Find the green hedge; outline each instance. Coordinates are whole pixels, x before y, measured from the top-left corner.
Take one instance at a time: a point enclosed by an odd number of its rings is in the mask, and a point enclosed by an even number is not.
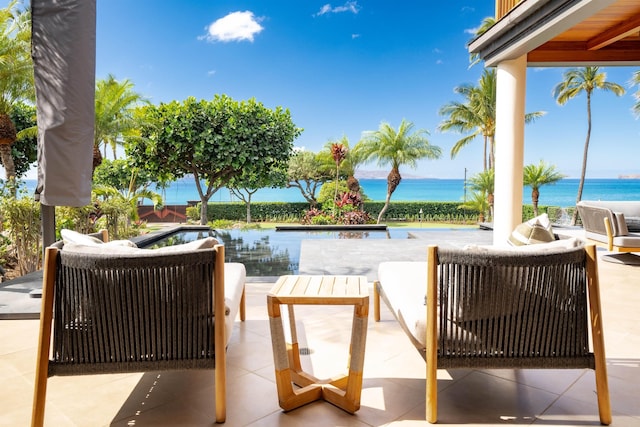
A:
[[[258,222],[269,221],[297,221],[303,216],[305,211],[309,209],[309,204],[305,202],[253,202],[250,209],[252,221]],[[208,221],[220,220],[223,219],[235,221],[246,221],[246,205],[242,202],[232,202],[226,203],[216,202],[208,204],[207,215]],[[192,219],[199,219],[199,208],[187,208],[187,215]]]
[[[476,221],[478,216],[476,213],[459,209],[460,202],[393,202],[392,200],[385,214],[384,220],[393,221],[433,221],[462,222],[471,220]],[[384,205],[384,202],[364,202],[364,208],[372,217],[376,218]],[[419,214],[422,209],[422,215]]]
[[[477,222],[477,213],[459,208],[460,202],[430,202],[426,201],[404,202],[396,202],[392,201],[385,215],[384,221],[417,221],[460,222]],[[305,202],[252,202],[251,207],[251,213],[252,221],[259,222],[267,221],[290,222],[298,222],[309,208],[309,204]],[[241,221],[246,221],[246,205],[241,202],[215,202],[208,205],[208,221],[222,220]],[[552,206],[539,206],[539,213],[547,212],[553,222],[558,222],[572,214],[572,209]],[[376,219],[385,202],[364,202],[364,210],[369,213],[372,218]],[[529,205],[523,205],[523,222],[533,217],[533,207]],[[194,220],[199,220],[199,208],[192,207],[187,210],[188,216]],[[422,215],[419,213],[422,208]]]

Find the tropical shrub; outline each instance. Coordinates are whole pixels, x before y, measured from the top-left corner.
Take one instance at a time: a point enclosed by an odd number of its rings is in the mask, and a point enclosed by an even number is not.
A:
[[[17,263],[17,268],[20,276],[40,269],[41,251],[41,245],[40,232],[41,228],[40,205],[32,197],[26,196],[19,198],[9,195],[5,195],[0,202],[0,214],[2,218],[3,229],[7,233],[7,237],[11,242],[11,251],[15,256]]]

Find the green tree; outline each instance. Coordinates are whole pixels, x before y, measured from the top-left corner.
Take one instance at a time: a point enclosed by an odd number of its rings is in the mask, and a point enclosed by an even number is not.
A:
[[[25,101],[33,100],[35,96],[33,77],[33,65],[31,57],[31,35],[30,14],[28,10],[19,9],[17,0],[12,0],[7,7],[0,9],[0,158],[5,169],[7,180],[14,180],[16,172],[12,155],[12,147],[17,137],[16,125],[12,120],[11,115],[16,105]]]
[[[606,81],[606,73],[602,72],[599,66],[590,66],[589,67],[573,68],[566,71],[563,76],[563,81],[557,84],[553,90],[553,95],[559,105],[563,105],[569,100],[574,98],[583,93],[586,93],[587,105],[587,133],[583,151],[581,174],[576,201],[577,204],[581,200],[586,173],[588,153],[592,124],[591,100],[594,90],[599,89],[607,92],[611,92],[618,96],[624,95],[625,90],[620,84]],[[574,211],[571,221],[571,225],[575,225],[577,218],[577,210]]]
[[[554,165],[548,165],[542,160],[537,164],[530,164],[525,166],[523,172],[523,182],[525,186],[530,186],[532,202],[534,212],[534,216],[538,216],[538,206],[540,191],[540,187],[550,184],[554,184],[566,176],[557,171]]]
[[[140,190],[145,190],[149,188],[152,183],[158,183],[160,179],[151,175],[148,171],[132,166],[128,160],[124,159],[116,159],[114,160],[104,159],[102,163],[95,169],[93,179],[93,184],[96,185],[112,187],[123,193],[128,192],[136,193]],[[133,183],[134,187],[130,188]]]
[[[322,185],[324,183],[332,179],[332,173],[331,169],[327,167],[327,163],[323,160],[323,156],[319,153],[317,154],[310,151],[301,150],[294,153],[290,159],[287,172],[288,178],[288,182],[287,187],[294,187],[299,189],[302,195],[312,208],[316,207],[318,203],[316,193]]]
[[[481,212],[483,218],[486,218],[488,210],[488,219],[490,222],[493,218],[494,197],[495,179],[495,174],[494,169],[488,169],[472,176],[466,184],[472,193],[472,198],[471,203],[478,205],[477,198],[481,195],[485,198],[486,202],[484,206],[487,208]]]
[[[106,158],[107,146],[111,147],[114,159],[116,159],[116,146],[122,143],[123,136],[133,137],[140,124],[139,116],[135,114],[137,107],[148,103],[147,100],[133,90],[134,84],[127,79],[118,82],[113,75],[109,74],[106,79],[100,80],[96,83],[95,104],[95,124],[93,164],[95,169],[102,161],[103,157]],[[100,145],[104,145],[104,157],[100,152]]]
[[[451,159],[455,158],[459,151],[470,143],[478,136],[482,136],[484,146],[483,151],[483,170],[493,169],[495,162],[495,135],[496,113],[496,71],[492,69],[485,69],[476,87],[468,83],[457,87],[453,91],[464,98],[463,102],[452,101],[440,108],[439,115],[447,117],[438,125],[438,130],[445,132],[452,131],[467,135],[456,142],[451,149]],[[543,116],[545,112],[540,111],[525,114],[525,123],[532,123],[535,119]]]
[[[102,184],[94,184],[93,188],[93,192],[96,197],[100,199],[99,205],[99,209],[107,218],[107,225],[110,235],[120,238],[124,238],[129,237],[129,230],[132,223],[139,220],[138,211],[138,205],[144,199],[149,199],[153,204],[155,208],[161,207],[163,203],[162,196],[154,191],[150,190],[144,185],[139,185],[137,181],[137,172],[134,168],[129,174],[129,185],[123,188],[118,180],[116,185]],[[124,231],[119,227],[120,217],[124,217],[123,225]]]
[[[175,180],[188,174],[193,176],[201,202],[200,224],[207,224],[207,204],[212,195],[221,188],[228,186],[233,178],[244,173],[261,175],[266,171],[280,167],[288,162],[291,153],[293,140],[302,132],[292,122],[289,111],[278,107],[273,110],[268,109],[254,99],[238,102],[225,95],[217,95],[212,101],[200,100],[190,97],[184,101],[145,107],[145,122],[141,126],[141,139],[125,145],[127,154],[137,166],[161,178],[171,175]]]
[[[365,161],[376,160],[379,166],[392,165],[387,178],[387,191],[385,203],[378,216],[377,223],[379,224],[389,206],[391,196],[401,181],[399,169],[402,164],[415,168],[419,159],[437,159],[441,157],[441,148],[430,144],[426,136],[429,133],[425,130],[417,130],[413,132],[414,124],[403,119],[397,131],[388,123],[383,122],[377,131],[369,131],[364,133],[363,137],[354,148],[358,155]]]
[[[263,170],[259,174],[252,170],[246,170],[241,174],[232,178],[230,182],[227,186],[233,195],[242,201],[246,207],[246,222],[251,224],[251,201],[252,197],[259,189],[268,187],[273,188],[281,188],[286,186],[287,182],[287,178],[285,164],[283,163],[277,168]]]
[[[36,114],[36,108],[32,105],[18,102],[14,106],[11,112],[11,118],[16,127],[17,133],[17,138],[12,147],[12,158],[14,165],[16,178],[20,178],[26,174],[37,160],[37,137]]]

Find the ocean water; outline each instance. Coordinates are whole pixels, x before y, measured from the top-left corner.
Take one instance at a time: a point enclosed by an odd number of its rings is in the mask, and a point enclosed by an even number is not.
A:
[[[392,201],[447,201],[462,202],[465,198],[464,179],[403,179],[391,198]],[[582,200],[640,200],[640,179],[614,179],[586,179],[583,191]],[[539,204],[566,207],[575,205],[579,179],[564,179],[554,184],[541,187]],[[165,191],[156,190],[164,196],[165,204],[185,204],[189,201],[200,201],[193,179],[189,178],[174,182]],[[269,189],[265,188],[257,191],[252,197],[252,201],[257,202],[268,201],[305,202],[298,188]],[[368,199],[376,201],[384,201],[386,194],[386,179],[361,179],[360,183]],[[210,202],[220,202],[239,201],[228,189],[222,188],[211,197]],[[523,193],[523,204],[531,204],[531,188],[525,187]],[[36,180],[26,180],[27,191],[32,194],[36,184]]]

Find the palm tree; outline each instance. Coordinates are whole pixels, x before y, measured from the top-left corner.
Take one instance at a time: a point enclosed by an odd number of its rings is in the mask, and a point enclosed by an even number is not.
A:
[[[484,222],[486,218],[485,219],[485,214],[489,208],[488,201],[485,193],[480,191],[472,192],[470,198],[468,199],[461,205],[457,208],[479,213],[478,214],[478,222]]]
[[[554,165],[548,165],[541,159],[537,165],[531,164],[524,167],[523,174],[523,184],[531,187],[531,195],[534,213],[534,216],[538,216],[538,205],[540,192],[539,190],[541,186],[549,184],[554,184],[566,176],[557,171]]]
[[[494,25],[496,21],[495,17],[490,16],[484,18],[480,26],[476,30],[473,37],[478,37],[482,35]],[[469,68],[470,68],[480,62],[480,58],[478,53],[471,54],[469,59],[470,63]]]
[[[104,158],[108,146],[112,147],[114,159],[116,158],[116,146],[121,143],[121,137],[128,135],[138,127],[139,122],[134,110],[140,105],[149,102],[139,94],[133,91],[134,84],[127,79],[118,82],[113,75],[109,74],[107,78],[96,83],[95,106],[95,116],[94,157],[94,168],[101,163],[103,156],[100,152],[100,146],[104,144]]]
[[[486,199],[486,207],[489,212],[489,216],[488,220],[491,221],[493,217],[494,196],[495,180],[495,174],[494,169],[489,169],[484,171],[483,171],[476,174],[470,178],[467,184],[468,187],[472,193],[474,198],[477,199],[481,195]],[[477,200],[473,202],[477,204]],[[484,210],[482,213],[484,218]]]
[[[387,178],[387,192],[384,206],[378,216],[377,223],[379,224],[389,206],[391,196],[401,181],[399,166],[406,165],[415,168],[418,160],[423,158],[436,159],[441,158],[441,148],[430,144],[426,137],[428,133],[425,129],[412,132],[414,124],[403,119],[397,131],[389,124],[385,122],[381,123],[378,130],[365,132],[363,137],[353,149],[363,161],[377,160],[379,166],[391,164],[391,170]]]
[[[483,156],[483,171],[494,168],[495,142],[496,105],[496,69],[485,69],[479,81],[477,86],[467,84],[456,87],[454,92],[463,96],[464,102],[451,102],[445,105],[440,109],[439,114],[448,117],[438,125],[438,131],[453,131],[463,134],[469,134],[456,142],[451,150],[451,159],[455,158],[459,151],[466,146],[478,136],[482,136],[484,145]],[[530,123],[546,113],[542,111],[525,114],[525,123]]]
[[[563,105],[569,100],[585,92],[587,99],[587,121],[588,119],[587,133],[584,147],[581,174],[576,201],[576,205],[581,200],[586,172],[588,152],[591,130],[591,102],[592,94],[595,89],[600,89],[608,92],[612,92],[619,97],[625,93],[625,89],[620,85],[616,83],[606,81],[606,73],[600,71],[600,67],[596,66],[589,66],[581,68],[574,68],[567,70],[564,74],[564,80],[556,85],[553,91],[553,95],[559,105]],[[570,225],[575,225],[577,217],[577,210],[574,210]]]
[[[131,175],[128,188],[124,189],[112,185],[102,184],[94,185],[93,192],[97,197],[102,197],[103,201],[100,209],[106,214],[109,210],[112,215],[113,236],[120,236],[117,217],[125,211],[127,216],[125,226],[126,230],[132,222],[139,220],[138,211],[138,205],[140,201],[146,198],[152,201],[154,209],[161,208],[163,203],[163,199],[161,195],[149,189],[144,185],[140,186],[137,181],[138,176],[137,171],[133,170]],[[103,202],[107,202],[106,206]],[[110,204],[112,208],[108,208]]]
[[[24,101],[34,100],[35,96],[33,78],[33,67],[30,43],[31,36],[30,15],[28,10],[20,11],[17,7],[17,0],[12,0],[6,8],[0,9],[0,159],[5,168],[7,182],[14,179],[16,174],[13,160],[11,147],[16,140],[16,127],[11,118],[11,114],[16,105]]]
[[[632,110],[636,118],[640,118],[640,70],[633,73],[632,78],[629,83],[631,87],[637,86],[639,89],[635,92],[634,97],[636,102],[632,108]]]

